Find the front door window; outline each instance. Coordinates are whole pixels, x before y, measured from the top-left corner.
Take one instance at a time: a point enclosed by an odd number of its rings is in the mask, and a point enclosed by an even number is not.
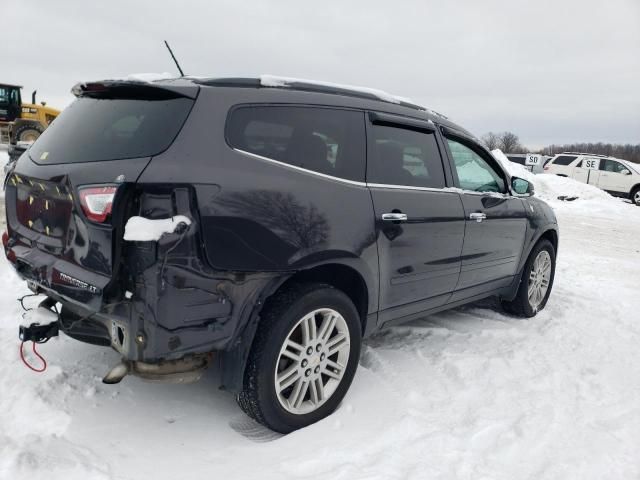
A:
[[[480,192],[489,192],[506,193],[506,183],[502,176],[481,156],[473,150],[460,142],[448,138],[447,140],[454,162],[459,181],[460,187],[465,190]]]

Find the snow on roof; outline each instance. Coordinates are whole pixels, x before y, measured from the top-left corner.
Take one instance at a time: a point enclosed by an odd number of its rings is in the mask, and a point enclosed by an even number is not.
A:
[[[397,104],[404,103],[415,103],[409,99],[391,94],[381,90],[365,87],[341,84],[329,82],[289,77],[284,77],[264,74],[259,77],[261,85],[265,87],[287,87],[296,83],[300,83],[353,91],[372,95],[383,101]]]
[[[160,80],[175,79],[177,75],[167,72],[160,73],[138,73],[130,74],[123,79],[128,80],[132,80],[144,82],[151,82]]]

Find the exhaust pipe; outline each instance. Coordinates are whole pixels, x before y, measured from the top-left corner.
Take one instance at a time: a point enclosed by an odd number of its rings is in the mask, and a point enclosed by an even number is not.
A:
[[[34,90],[32,93],[32,104],[36,105],[36,96],[37,90]]]
[[[211,362],[213,354],[205,354],[189,355],[177,360],[163,360],[157,363],[150,363],[138,361],[126,361],[124,359],[112,367],[105,375],[102,381],[106,384],[117,384],[126,376],[130,374],[138,377],[150,382],[159,383],[187,384],[196,382],[201,378],[204,372]]]

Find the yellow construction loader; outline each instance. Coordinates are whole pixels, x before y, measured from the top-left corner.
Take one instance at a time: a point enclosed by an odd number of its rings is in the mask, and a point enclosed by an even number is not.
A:
[[[21,86],[4,84],[0,83],[0,143],[9,143],[14,145],[20,142],[34,142],[39,136],[59,114],[60,111],[46,106],[45,101],[40,104],[36,104],[36,90],[32,94],[32,103],[22,103],[21,92]]]

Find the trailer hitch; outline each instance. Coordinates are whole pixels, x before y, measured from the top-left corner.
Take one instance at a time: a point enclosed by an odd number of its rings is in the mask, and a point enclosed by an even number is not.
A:
[[[59,335],[59,322],[56,321],[49,324],[43,325],[36,323],[32,323],[28,326],[21,325],[19,328],[19,339],[23,342],[31,341],[35,343],[46,343],[51,338]]]
[[[20,357],[22,361],[27,367],[36,372],[40,373],[45,371],[47,367],[47,361],[37,352],[36,345],[45,343],[52,338],[59,335],[60,325],[58,313],[51,310],[55,303],[52,299],[46,298],[37,308],[26,311],[23,317],[24,324],[19,326],[19,331],[18,335],[21,342],[19,349]],[[40,368],[34,367],[26,358],[24,352],[24,344],[27,342],[32,342],[32,350],[34,355],[39,358],[42,363]]]
[[[51,338],[59,335],[59,316],[57,312],[52,310],[56,301],[47,296],[36,308],[26,310],[23,316],[23,323],[19,328],[19,339],[23,342],[45,343]]]

